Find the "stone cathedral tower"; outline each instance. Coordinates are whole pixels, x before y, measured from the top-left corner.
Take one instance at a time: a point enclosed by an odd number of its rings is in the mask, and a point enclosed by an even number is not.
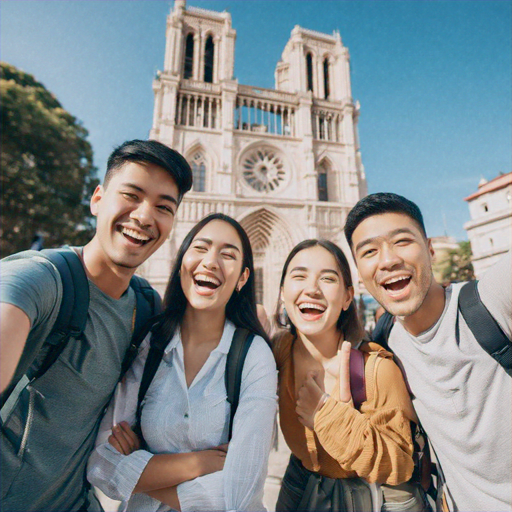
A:
[[[342,231],[348,211],[367,192],[357,133],[359,105],[352,100],[348,49],[343,46],[339,33],[328,35],[295,26],[275,70],[275,90],[239,84],[233,75],[236,32],[232,27],[230,15],[187,6],[184,0],[175,0],[167,25],[164,71],[159,73],[153,84],[155,98],[153,125],[149,136],[181,152],[191,164],[194,174],[194,187],[180,206],[173,236],[140,270],[160,292],[164,290],[173,256],[185,235],[196,222],[211,212],[223,212],[237,219],[247,231],[254,251],[258,300],[272,313],[276,303],[281,269],[287,254],[296,243],[306,238],[325,237],[348,249]]]

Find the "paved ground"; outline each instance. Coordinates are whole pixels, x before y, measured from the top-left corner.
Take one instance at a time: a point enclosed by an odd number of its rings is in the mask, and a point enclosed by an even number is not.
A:
[[[290,455],[290,450],[286,444],[280,429],[279,430],[277,442],[277,449],[273,449],[270,454],[269,459],[268,475],[266,481],[264,491],[264,503],[269,512],[274,512],[282,478],[286,469]]]

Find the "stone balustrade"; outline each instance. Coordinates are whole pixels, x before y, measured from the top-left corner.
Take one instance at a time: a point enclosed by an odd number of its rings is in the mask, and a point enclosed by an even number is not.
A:
[[[176,114],[176,125],[189,126],[198,128],[217,130],[221,128],[221,100],[220,96],[198,92],[189,92],[181,91],[178,95]]]
[[[235,205],[234,201],[224,201],[216,199],[211,199],[207,197],[190,197],[190,194],[185,196],[178,211],[178,219],[182,221],[190,221],[195,223],[198,220],[211,213],[223,213],[233,217],[235,214]]]
[[[295,125],[295,116],[296,110],[295,95],[270,90],[244,86],[239,86],[236,103],[235,116],[235,130],[245,130],[260,133],[268,133],[273,135],[294,137],[296,132]]]
[[[312,130],[314,139],[335,142],[342,142],[341,129],[341,123],[343,116],[342,112],[337,110],[313,107],[311,113]]]

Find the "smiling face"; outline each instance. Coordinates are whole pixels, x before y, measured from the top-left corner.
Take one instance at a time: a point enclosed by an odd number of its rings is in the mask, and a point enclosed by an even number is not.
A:
[[[181,285],[189,307],[198,310],[220,311],[224,312],[226,305],[234,291],[243,287],[249,277],[249,268],[242,269],[243,255],[242,243],[236,230],[229,223],[217,219],[206,224],[196,235],[184,255],[180,269]]]
[[[400,213],[386,213],[368,217],[357,226],[352,235],[352,242],[355,258],[360,275],[368,291],[387,311],[396,316],[409,317],[419,311],[433,283],[432,266],[433,249],[416,222],[410,216]]]
[[[91,211],[97,218],[96,234],[89,250],[93,252],[92,256],[99,265],[113,266],[130,269],[135,269],[160,247],[169,235],[173,225],[178,202],[178,188],[174,180],[167,171],[156,165],[144,163],[126,162],[112,177],[106,187],[98,186],[95,191],[91,200]]]
[[[353,288],[345,285],[342,274],[334,256],[325,248],[317,245],[300,251],[290,261],[285,275],[281,291],[281,296],[290,320],[299,332],[312,340],[317,337],[336,333],[338,320],[342,311],[347,310],[353,298]]]

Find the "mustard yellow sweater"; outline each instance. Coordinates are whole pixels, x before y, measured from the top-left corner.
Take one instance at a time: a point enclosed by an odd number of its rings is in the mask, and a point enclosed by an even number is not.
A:
[[[375,482],[397,485],[411,479],[414,466],[412,457],[413,449],[410,426],[410,421],[417,421],[401,371],[394,362],[390,353],[373,343],[364,343],[361,348],[365,355],[366,400],[358,411],[352,405],[339,401],[339,385],[314,418],[314,432],[299,423],[295,410],[296,404],[292,350],[294,339],[291,334],[285,334],[275,342],[275,352],[279,374],[279,412],[281,428],[286,441],[293,454],[298,457],[307,469],[332,478],[362,477],[371,483]]]

